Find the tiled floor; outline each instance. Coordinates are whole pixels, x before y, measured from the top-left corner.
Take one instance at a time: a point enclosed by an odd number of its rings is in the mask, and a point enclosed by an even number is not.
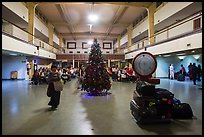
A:
[[[58,110],[54,111],[49,111],[49,107],[47,104],[49,99],[46,95],[46,85],[28,85],[28,81],[2,81],[2,135],[20,135],[18,134],[26,135],[79,135],[84,134],[92,135],[96,134],[101,135],[107,134],[112,135],[155,135],[159,134],[178,135],[187,135],[191,134],[202,135],[202,90],[199,85],[193,85],[191,81],[180,82],[175,80],[161,79],[161,84],[156,86],[159,87],[166,88],[174,93],[175,97],[182,101],[190,104],[193,110],[195,117],[193,120],[172,120],[172,122],[168,124],[154,124],[139,126],[133,119],[130,113],[129,104],[132,98],[133,91],[135,88],[135,83],[130,83],[112,82],[111,94],[107,96],[89,96],[81,95],[80,90],[77,90],[77,86],[76,79],[74,79],[67,83],[61,95],[61,101]]]

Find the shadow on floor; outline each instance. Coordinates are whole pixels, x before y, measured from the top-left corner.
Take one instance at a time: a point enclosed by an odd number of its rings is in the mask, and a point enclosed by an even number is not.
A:
[[[24,123],[17,128],[17,129],[10,133],[7,134],[11,135],[30,135],[37,130],[41,128],[45,125],[47,125],[49,121],[49,116],[54,112],[50,110],[52,109],[50,108],[39,108],[41,109],[34,110],[33,113],[37,114],[35,115],[30,118]]]

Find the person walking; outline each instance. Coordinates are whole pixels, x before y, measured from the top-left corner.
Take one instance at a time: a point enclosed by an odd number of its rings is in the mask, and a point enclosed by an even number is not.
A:
[[[48,88],[50,95],[50,100],[48,104],[49,105],[51,106],[51,110],[56,110],[58,106],[60,103],[60,99],[61,91],[56,91],[54,86],[54,82],[59,81],[60,79],[60,75],[57,71],[57,66],[53,65],[51,67],[51,71],[48,76]]]

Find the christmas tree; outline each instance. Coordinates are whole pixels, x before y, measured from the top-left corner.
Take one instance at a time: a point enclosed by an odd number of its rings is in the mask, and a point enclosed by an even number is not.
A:
[[[94,39],[94,41],[91,47],[91,50],[89,56],[88,62],[85,69],[84,79],[82,85],[82,90],[84,90],[91,94],[92,95],[107,95],[107,94],[111,87],[110,79],[106,69],[105,66],[105,64],[102,55],[101,48],[97,42],[97,39]]]

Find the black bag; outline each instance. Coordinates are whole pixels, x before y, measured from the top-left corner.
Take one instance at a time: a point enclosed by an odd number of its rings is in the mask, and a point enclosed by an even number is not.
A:
[[[184,74],[179,74],[177,80],[180,81],[185,81],[185,77]]]
[[[163,99],[165,102],[165,99],[172,99],[173,102],[174,94],[169,91],[169,90],[161,88],[155,88],[155,97],[158,99]]]
[[[177,104],[181,104],[181,101],[178,99],[174,97],[173,100],[173,105]]]
[[[50,86],[48,84],[47,91],[47,96],[50,97],[51,97],[51,93]]]
[[[130,103],[130,108],[132,116],[135,118],[138,124],[152,123],[163,122],[168,122],[169,124],[170,120],[168,117],[162,116],[157,114],[157,109],[155,105],[153,105],[149,107],[140,107],[133,99]]]
[[[191,119],[193,116],[193,112],[189,104],[187,103],[182,103],[180,104],[175,104],[173,105],[173,109],[172,118],[179,119]]]
[[[137,81],[136,84],[136,89],[138,93],[144,96],[154,96],[155,94],[155,85],[150,84],[144,81]]]
[[[140,95],[136,90],[133,92],[133,99],[140,107],[149,106],[150,106],[156,103],[155,98],[153,97],[148,96],[144,96]]]
[[[157,105],[158,115],[165,115],[167,117],[171,118],[172,116],[173,106],[173,102],[174,94],[169,91],[166,89],[160,88],[156,88],[155,91],[155,98],[157,102],[156,101]]]

